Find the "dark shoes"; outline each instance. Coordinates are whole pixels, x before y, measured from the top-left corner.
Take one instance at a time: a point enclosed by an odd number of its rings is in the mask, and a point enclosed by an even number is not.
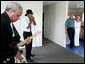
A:
[[[29,59],[28,57],[27,61],[28,63],[32,63],[33,61],[34,60],[30,58],[35,56],[36,55],[31,54],[30,57]]]
[[[32,54],[29,56],[33,57],[36,56]]]
[[[34,61],[30,58],[28,59],[27,60],[28,64],[29,63]]]
[[[74,45],[70,45],[70,48],[74,48],[75,46]]]

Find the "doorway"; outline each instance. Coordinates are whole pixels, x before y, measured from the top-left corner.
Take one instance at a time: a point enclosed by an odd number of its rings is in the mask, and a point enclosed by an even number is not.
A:
[[[79,35],[80,37],[78,38],[80,38],[79,42],[79,46],[72,48],[71,49],[69,43],[70,45],[70,41],[68,35],[66,37],[66,48],[75,53],[83,57],[84,57],[84,35],[83,37],[84,31],[84,27],[83,23],[84,25],[84,20],[81,19],[83,19],[84,7],[84,1],[69,1],[69,2],[68,6],[69,4],[68,9],[68,15],[67,13],[69,19],[69,17],[70,13],[73,12],[74,13],[74,17],[75,19],[77,15],[80,15],[80,19],[81,17],[80,21],[82,21],[81,24],[81,30]]]

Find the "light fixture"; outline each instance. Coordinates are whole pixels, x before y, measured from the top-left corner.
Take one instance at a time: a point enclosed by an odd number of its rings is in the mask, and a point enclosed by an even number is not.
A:
[[[77,5],[77,8],[79,8],[79,5]]]

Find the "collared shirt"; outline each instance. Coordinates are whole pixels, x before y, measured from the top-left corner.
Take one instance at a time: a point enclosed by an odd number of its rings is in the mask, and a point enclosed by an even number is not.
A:
[[[72,18],[68,18],[66,21],[65,26],[66,24],[67,28],[74,28],[75,26],[74,27],[75,22],[75,18],[70,19]]]
[[[22,18],[22,20],[21,21],[22,23],[21,24],[23,31],[29,32],[32,31],[33,28],[33,21],[30,28],[28,30],[27,27],[30,21],[29,18],[26,16]],[[31,28],[31,29],[30,29]]]
[[[12,34],[13,38],[15,36],[13,28],[12,23],[10,23],[12,29],[13,35]]]

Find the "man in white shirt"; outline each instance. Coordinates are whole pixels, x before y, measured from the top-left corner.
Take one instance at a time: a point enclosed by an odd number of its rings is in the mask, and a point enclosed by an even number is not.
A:
[[[29,10],[26,11],[25,18],[23,20],[23,36],[25,40],[26,38],[32,36],[32,29],[33,27],[32,26],[36,25],[36,23],[34,19],[32,10],[27,9]],[[31,56],[35,56],[31,54],[32,46],[32,41],[31,39],[31,43],[25,46],[26,52],[26,58],[28,62],[32,62],[33,60],[29,57]]]

